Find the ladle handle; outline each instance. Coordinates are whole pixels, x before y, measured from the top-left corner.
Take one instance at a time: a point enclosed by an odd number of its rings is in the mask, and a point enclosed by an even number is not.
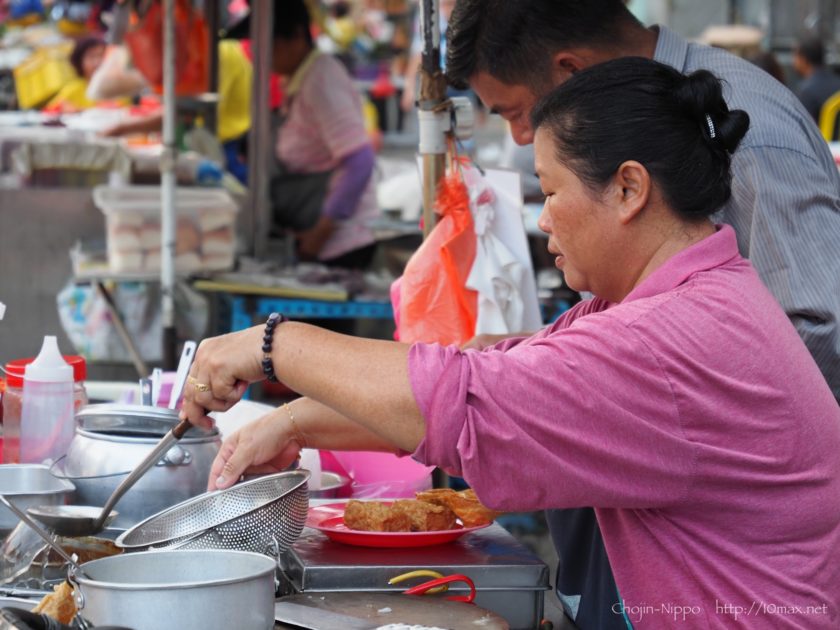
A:
[[[42,538],[46,542],[49,547],[55,551],[75,569],[81,576],[86,575],[77,562],[60,546],[27,514],[7,499],[4,495],[0,494],[0,500],[3,504]]]
[[[173,386],[170,394],[169,405],[169,409],[175,410],[180,398],[187,380],[197,346],[195,341],[185,341],[179,361]]]
[[[108,499],[94,525],[95,531],[101,530],[108,516],[122,496],[153,466],[159,461],[162,457],[186,432],[191,426],[188,420],[183,420],[165,435],[155,447],[114,491]]]

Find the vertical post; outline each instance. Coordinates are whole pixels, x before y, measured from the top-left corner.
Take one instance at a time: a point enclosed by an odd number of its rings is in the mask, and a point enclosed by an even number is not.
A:
[[[445,171],[446,140],[443,126],[444,118],[448,121],[448,114],[437,111],[445,99],[446,83],[441,67],[440,50],[440,23],[439,0],[422,0],[420,26],[424,44],[423,48],[420,72],[419,110],[418,114],[420,138],[419,150],[422,157],[423,183],[423,230],[424,239],[435,225],[434,202],[438,184]]]
[[[270,92],[269,88],[273,45],[273,0],[252,0],[251,5],[252,16],[250,33],[253,53],[253,81],[251,111],[252,115],[252,123],[248,138],[248,149],[249,197],[247,205],[247,217],[249,224],[245,227],[254,255],[258,258],[264,258],[267,253],[269,232],[271,225],[271,212],[269,196],[270,167],[274,148],[274,138],[271,133],[269,105]]]
[[[176,183],[175,162],[176,158],[175,133],[176,105],[175,82],[175,45],[174,0],[163,0],[164,12],[163,27],[164,31],[163,70],[163,150],[160,161],[161,181],[161,284],[164,369],[174,369],[176,361],[175,355],[176,337],[174,302],[175,272],[174,264],[175,254],[175,191]]]
[[[207,51],[209,72],[207,91],[218,96],[218,76],[219,62],[218,47],[220,24],[220,3],[216,0],[211,0],[205,4],[204,13],[209,35],[209,50]],[[218,129],[217,112],[218,98],[203,112],[205,119],[205,128],[215,135]]]

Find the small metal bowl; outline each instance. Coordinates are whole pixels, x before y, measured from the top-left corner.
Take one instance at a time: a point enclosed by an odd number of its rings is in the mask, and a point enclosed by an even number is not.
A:
[[[48,466],[37,464],[2,464],[0,468],[0,492],[16,506],[25,511],[30,507],[46,505],[61,505],[67,503],[76,488],[70,481],[52,475]],[[18,524],[19,520],[14,514],[5,507],[0,504],[0,530],[11,530]]]
[[[311,498],[335,498],[345,496],[349,496],[349,493],[343,495],[341,491],[348,490],[351,484],[351,479],[333,472],[322,471],[321,476],[321,485],[319,490],[310,490],[309,494]]]

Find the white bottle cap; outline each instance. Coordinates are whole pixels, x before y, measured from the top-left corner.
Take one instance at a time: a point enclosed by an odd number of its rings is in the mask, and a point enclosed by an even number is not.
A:
[[[6,307],[1,301],[0,303],[0,320],[2,320],[4,318]]]
[[[39,382],[73,382],[73,368],[65,362],[58,348],[56,336],[45,336],[41,350],[32,363],[25,365],[24,380]]]

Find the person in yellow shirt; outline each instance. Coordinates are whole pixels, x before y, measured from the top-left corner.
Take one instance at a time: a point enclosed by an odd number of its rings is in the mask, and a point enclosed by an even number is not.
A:
[[[219,41],[218,48],[219,69],[218,78],[217,135],[225,154],[227,170],[244,183],[247,181],[247,168],[244,158],[244,142],[251,125],[251,113],[250,109],[253,75],[252,64],[245,54],[239,41],[226,39]],[[158,113],[145,117],[132,119],[118,124],[102,133],[106,136],[118,136],[159,131],[162,127],[162,114]]]
[[[91,78],[104,59],[106,51],[106,45],[104,41],[96,37],[89,37],[80,40],[76,43],[69,60],[76,72],[77,76],[64,85],[55,97],[48,102],[46,109],[70,111],[81,110],[96,106],[97,102],[87,98],[86,91]]]

